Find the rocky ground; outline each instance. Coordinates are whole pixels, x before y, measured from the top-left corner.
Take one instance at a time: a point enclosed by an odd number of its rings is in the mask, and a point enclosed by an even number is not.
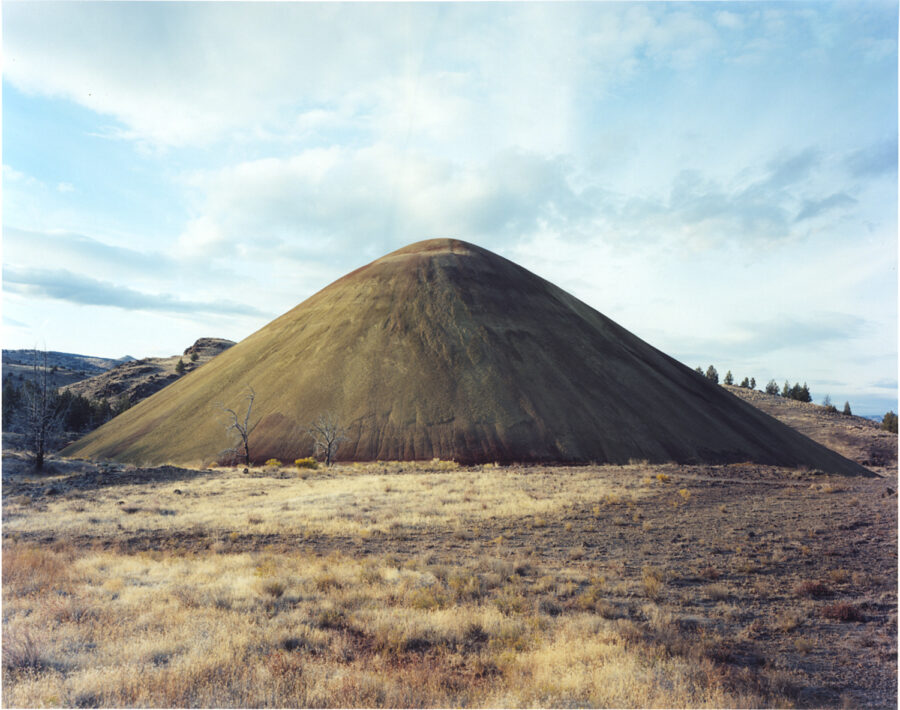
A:
[[[883,430],[880,424],[865,418],[828,411],[825,407],[767,394],[758,390],[723,385],[728,391],[821,444],[877,472],[887,473],[897,468],[897,435]]]

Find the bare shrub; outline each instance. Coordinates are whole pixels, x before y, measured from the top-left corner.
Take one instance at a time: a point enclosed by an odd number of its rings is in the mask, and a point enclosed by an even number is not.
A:
[[[5,590],[14,590],[17,594],[24,595],[40,591],[49,587],[62,585],[68,579],[68,563],[61,554],[40,547],[9,542],[3,545],[2,566],[2,579]]]
[[[649,566],[645,566],[642,570],[642,578],[641,583],[646,596],[651,599],[657,599],[661,596],[665,580],[665,573],[661,569]]]
[[[796,596],[813,597],[817,598],[827,596],[832,592],[827,585],[817,581],[808,580],[798,583],[794,588],[794,592]]]
[[[857,621],[864,621],[865,617],[859,608],[846,602],[840,602],[831,605],[827,605],[821,608],[820,613],[822,617],[844,622]]]
[[[40,645],[31,634],[28,629],[16,631],[4,631],[2,647],[2,661],[4,671],[13,673],[27,671],[40,671],[49,665],[40,650]]]

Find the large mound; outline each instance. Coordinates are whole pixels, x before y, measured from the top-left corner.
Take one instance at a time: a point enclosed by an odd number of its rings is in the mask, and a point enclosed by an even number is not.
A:
[[[63,454],[148,463],[213,461],[228,444],[218,403],[241,408],[248,385],[256,391],[253,418],[261,417],[251,439],[253,460],[289,459],[310,453],[309,424],[325,412],[335,413],[349,430],[338,454],[342,460],[453,459],[462,462],[626,462],[630,459],[687,463],[752,461],[767,464],[811,467],[835,472],[862,473],[866,470],[772,419],[646,343],[569,294],[510,261],[463,241],[439,239],[412,244],[346,275],[200,368],[129,410],[66,449]]]

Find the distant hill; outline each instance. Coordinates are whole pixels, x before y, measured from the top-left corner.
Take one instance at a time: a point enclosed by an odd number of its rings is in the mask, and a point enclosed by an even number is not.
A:
[[[290,460],[311,453],[307,428],[319,415],[334,412],[348,429],[338,457],[344,460],[418,460],[436,457],[463,462],[627,462],[633,459],[655,462],[714,463],[749,461],[770,465],[801,466],[841,473],[868,474],[866,470],[763,413],[653,347],[565,291],[512,262],[475,245],[452,239],[435,239],[407,246],[344,276],[189,375],[136,405],[64,450],[63,455],[112,458],[121,461],[190,463],[216,460],[228,445],[221,419],[214,416],[214,405],[245,406],[248,385],[256,391],[252,458]]]
[[[105,371],[62,388],[92,400],[105,399],[120,403],[124,398],[130,406],[148,397],[179,378],[176,369],[179,359],[183,362],[186,374],[201,366],[220,353],[234,345],[234,341],[218,338],[200,338],[181,355],[176,355],[164,358],[145,358],[121,363]]]
[[[47,363],[50,367],[64,368],[75,371],[83,371],[95,374],[112,368],[118,365],[136,359],[130,356],[126,356],[116,359],[54,351],[46,351]],[[2,349],[2,356],[4,365],[8,364],[29,365],[33,364],[34,349]],[[46,353],[39,351],[42,358]]]
[[[898,454],[898,436],[880,428],[880,418],[877,422],[867,417],[848,415],[828,411],[825,407],[735,386],[721,385],[728,391],[773,417],[823,445],[867,467],[876,469],[884,468],[896,470]]]
[[[46,352],[47,364],[51,369],[51,382],[54,387],[61,387],[104,372],[121,364],[134,360],[130,355],[117,359],[53,351]],[[2,349],[2,374],[4,381],[8,376],[18,380],[30,380],[35,351],[31,349]],[[43,363],[44,351],[39,351],[40,363]]]

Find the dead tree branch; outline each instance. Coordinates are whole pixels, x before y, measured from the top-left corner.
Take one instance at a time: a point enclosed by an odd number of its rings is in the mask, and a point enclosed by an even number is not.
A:
[[[341,425],[339,418],[333,412],[327,412],[319,417],[308,429],[309,435],[313,438],[316,454],[323,456],[325,465],[329,466],[333,463],[339,444],[347,439],[347,429]]]
[[[232,449],[228,450],[236,456],[242,448],[245,467],[250,467],[250,447],[249,442],[251,434],[259,422],[251,423],[251,417],[253,405],[255,398],[255,391],[248,384],[245,399],[247,403],[246,410],[242,418],[235,409],[229,408],[222,403],[216,405],[229,416],[229,420],[226,426],[226,432],[234,432],[237,436],[238,441]]]

